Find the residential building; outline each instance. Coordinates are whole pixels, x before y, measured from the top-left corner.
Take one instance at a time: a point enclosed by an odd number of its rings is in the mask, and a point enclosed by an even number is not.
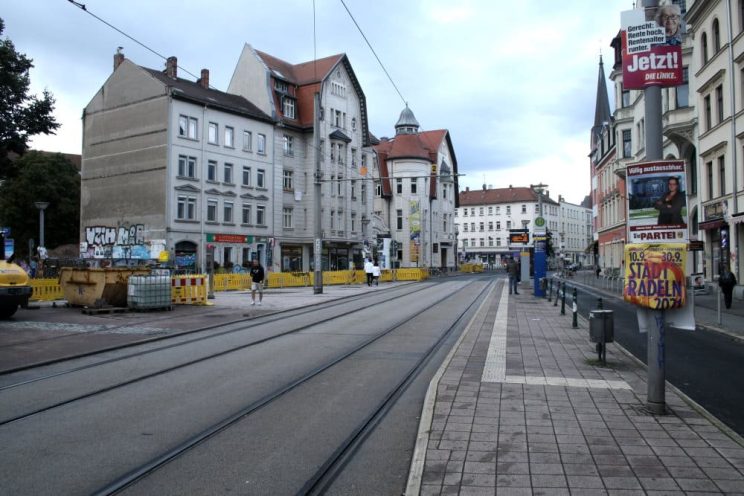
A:
[[[592,265],[593,261],[587,252],[587,248],[592,244],[591,213],[591,209],[567,202],[560,194],[558,198],[559,206],[559,221],[558,236],[553,238],[556,255],[568,263],[575,263],[584,266]]]
[[[209,70],[203,69],[197,82],[179,78],[176,56],[168,58],[164,71],[137,66],[118,52],[114,57],[114,71],[84,109],[81,198],[81,255],[90,258],[112,258],[117,260],[152,259],[169,262],[184,270],[204,270],[207,250],[214,250],[214,259],[219,265],[246,264],[254,258],[270,265],[274,215],[273,184],[275,173],[273,147],[261,148],[260,142],[274,141],[274,120],[243,97],[212,89],[209,84]]]
[[[436,267],[446,270],[454,270],[456,266],[456,231],[454,219],[458,203],[457,162],[449,131],[445,130],[420,131],[420,126],[412,111],[406,106],[395,125],[396,135],[392,138],[381,138],[374,147],[377,157],[373,173],[375,196],[373,221],[378,240],[382,240],[383,266],[388,267]],[[392,248],[386,253],[384,239],[392,241]]]
[[[539,195],[532,187],[487,188],[485,184],[481,190],[472,190],[468,188],[459,194],[459,207],[456,214],[455,222],[458,235],[458,250],[461,260],[485,263],[493,266],[502,264],[507,257],[512,256],[518,257],[521,250],[532,247],[535,232],[550,232],[551,236],[558,234],[560,226],[560,204],[549,197],[549,191]],[[530,235],[526,243],[509,242],[511,230],[526,230]],[[542,205],[542,216],[546,222],[544,227],[535,227],[535,221],[540,215]]]
[[[742,134],[744,126],[744,0],[688,0],[688,11],[685,17],[693,46],[689,67],[693,88],[692,101],[697,103],[698,143],[694,156],[698,165],[695,187],[699,206],[693,219],[694,229],[704,244],[703,262],[697,266],[708,281],[716,280],[722,267],[732,271],[739,282],[736,293],[740,299],[744,290],[741,280],[744,276],[738,251],[744,243],[744,141]]]
[[[321,209],[322,261],[323,269],[346,269],[351,265],[361,268],[364,243],[369,241],[369,226],[373,195],[366,173],[373,156],[368,129],[366,99],[347,56],[340,54],[298,64],[292,64],[245,44],[228,88],[229,93],[243,96],[278,122],[273,138],[266,146],[275,158],[275,174],[272,178],[275,191],[272,224],[276,227],[272,270],[293,271],[313,271],[315,227],[315,159],[319,158],[322,177]],[[320,95],[319,136],[321,150],[315,150],[314,99],[316,92]]]

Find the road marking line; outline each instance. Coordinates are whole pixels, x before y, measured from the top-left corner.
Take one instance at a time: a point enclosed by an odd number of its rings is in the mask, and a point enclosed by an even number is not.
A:
[[[508,295],[506,283],[503,288],[493,328],[483,372],[481,382],[503,382],[506,376],[506,355],[507,333]]]

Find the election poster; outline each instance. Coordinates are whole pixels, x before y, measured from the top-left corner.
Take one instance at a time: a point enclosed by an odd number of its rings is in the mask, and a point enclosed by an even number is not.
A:
[[[626,168],[628,239],[630,243],[687,242],[688,235],[685,162],[681,160],[666,160],[631,164]]]
[[[408,217],[410,237],[409,252],[410,262],[419,262],[419,254],[421,239],[421,212],[419,200],[409,200],[409,217]]]
[[[629,10],[621,13],[621,44],[623,83],[624,89],[642,90],[650,86],[668,87],[683,84],[682,38],[686,29],[679,6],[670,3],[662,5],[657,8]]]
[[[683,308],[686,301],[686,278],[685,271],[687,250],[685,244],[675,243],[666,243],[662,244],[629,244],[625,246],[625,281],[623,294],[625,301],[646,308],[654,310],[667,310]]]

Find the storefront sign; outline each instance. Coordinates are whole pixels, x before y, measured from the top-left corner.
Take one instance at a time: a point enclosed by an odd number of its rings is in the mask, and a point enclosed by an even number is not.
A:
[[[625,246],[625,283],[623,292],[625,301],[643,307],[655,310],[663,310],[680,308],[684,306],[686,301],[686,280],[685,271],[687,251],[685,245],[678,243],[668,243],[666,244],[629,244]]]
[[[236,234],[217,234],[207,233],[206,236],[206,242],[229,243],[240,243],[245,244],[249,243],[249,236]]]
[[[633,164],[627,167],[627,177],[628,193],[627,197],[629,242],[634,243],[675,242],[686,243],[688,238],[685,162],[680,160],[666,160]]]
[[[704,220],[707,221],[720,219],[724,219],[725,212],[727,209],[727,202],[723,201],[719,201],[711,204],[704,205]]]
[[[529,244],[529,232],[526,230],[511,230],[509,234],[509,245],[516,244]]]

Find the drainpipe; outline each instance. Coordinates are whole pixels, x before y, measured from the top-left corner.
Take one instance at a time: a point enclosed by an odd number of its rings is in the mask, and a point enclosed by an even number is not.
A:
[[[738,213],[738,173],[736,138],[736,117],[734,71],[734,61],[733,46],[734,42],[731,5],[731,0],[727,0],[726,5],[727,9],[728,41],[729,83],[730,94],[731,136],[730,140],[731,144],[731,159],[733,178],[733,203],[731,213]],[[734,274],[739,275],[738,224],[733,224],[733,234],[730,229],[729,240],[732,251],[737,255],[735,259],[733,270]]]

